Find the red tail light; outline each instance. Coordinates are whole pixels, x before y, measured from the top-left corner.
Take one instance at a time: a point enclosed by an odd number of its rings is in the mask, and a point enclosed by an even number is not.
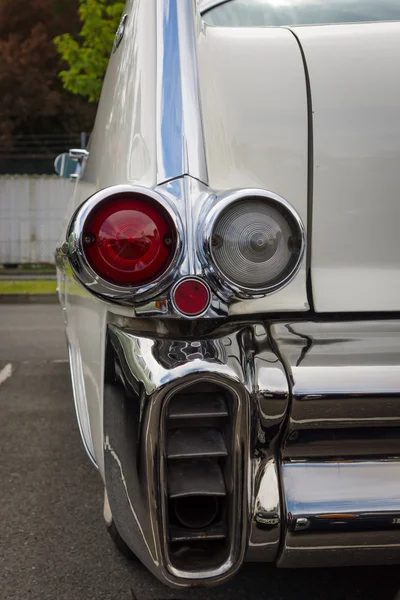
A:
[[[173,301],[177,309],[183,314],[189,316],[196,316],[202,314],[209,306],[211,297],[209,289],[203,282],[198,279],[189,278],[181,281],[174,287],[172,294]]]
[[[155,279],[167,269],[173,257],[176,247],[176,231],[166,211],[158,204],[139,195],[113,198],[100,204],[88,217],[84,225],[82,237],[83,247],[87,261],[95,272],[106,281],[123,286],[130,285],[135,286],[147,283]]]

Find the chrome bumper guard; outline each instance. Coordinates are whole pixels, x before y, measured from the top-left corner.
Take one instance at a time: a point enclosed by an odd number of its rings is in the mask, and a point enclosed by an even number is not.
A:
[[[170,339],[144,336],[110,323],[105,382],[104,413],[105,480],[111,512],[119,533],[144,564],[161,580],[175,587],[218,584],[236,572],[243,560],[276,562],[281,567],[400,562],[400,321],[377,322],[293,323],[231,325],[214,333],[213,339]],[[186,563],[179,556],[184,556],[191,537],[181,535],[182,544],[177,546],[170,530],[170,494],[168,434],[171,399],[196,391],[216,389],[232,398],[231,420],[223,426],[228,438],[224,475],[226,488],[224,506],[218,517],[226,529],[221,551],[212,564],[203,561],[202,554]],[[219,538],[214,528],[208,539]]]

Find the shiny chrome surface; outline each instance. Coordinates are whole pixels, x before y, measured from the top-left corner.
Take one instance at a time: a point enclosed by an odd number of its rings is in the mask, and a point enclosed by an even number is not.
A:
[[[139,185],[167,197],[182,223],[182,261],[171,276],[171,287],[181,277],[191,275],[204,277],[197,246],[198,221],[204,205],[220,190],[243,188],[270,189],[289,201],[304,223],[307,217],[306,198],[306,149],[307,119],[303,67],[297,43],[288,31],[269,32],[261,46],[261,53],[255,50],[260,40],[249,40],[240,32],[237,40],[228,39],[225,31],[215,47],[214,33],[202,23],[194,0],[128,0],[125,11],[128,16],[124,39],[117,53],[112,55],[105,79],[94,130],[89,145],[90,154],[77,184],[68,212],[70,219],[89,197],[101,190],[119,185]],[[306,286],[306,266],[303,260],[297,274],[285,288],[265,297],[239,299],[230,293],[232,301],[228,304],[223,291],[214,288],[211,306],[203,318],[213,318],[281,311],[306,311],[309,307]],[[253,104],[257,100],[257,110],[251,110],[251,119],[232,135],[237,142],[233,147],[229,124],[224,120],[245,101],[235,82],[234,95],[222,81],[214,81],[215,54],[227,56],[240,50],[240,70],[250,74],[251,68],[242,57],[264,57],[254,71],[265,70],[259,79],[260,87],[251,95]],[[167,318],[182,318],[173,308],[167,287],[154,288],[154,293],[145,288],[137,294],[108,288],[81,269],[96,296],[99,304],[105,300],[130,306],[141,316],[162,315]],[[209,155],[207,162],[203,135],[202,112],[211,108],[222,122],[213,123],[211,129],[217,136],[206,143]],[[206,166],[209,161],[215,173],[226,172],[213,162],[216,155],[221,159],[232,157],[228,171],[233,177],[209,180]],[[281,79],[276,57],[278,53],[287,67],[289,87],[277,85]],[[66,276],[64,289],[73,296],[76,290],[75,282]],[[257,149],[257,157],[250,171],[248,159],[253,147]],[[229,98],[224,107],[219,105],[227,93]],[[271,86],[277,89],[276,97],[270,94]],[[250,117],[250,113],[243,107],[242,116]],[[235,127],[242,121],[234,118]],[[224,135],[218,135],[223,125]],[[281,117],[277,118],[278,103]]]
[[[70,149],[69,152],[69,157],[73,159],[81,162],[89,157],[89,152],[85,149]]]
[[[127,14],[123,14],[120,21],[115,37],[113,45],[113,53],[115,53],[120,45],[125,34],[126,24],[128,19],[128,15]]]
[[[285,445],[283,451],[285,457],[293,458],[308,457],[382,455],[397,447],[400,454],[400,437],[398,433],[400,425],[400,320],[320,323],[316,322],[279,324],[272,327],[272,334],[276,342],[292,383],[292,404]]]
[[[252,562],[273,562],[278,556],[281,534],[281,525],[284,520],[283,508],[281,508],[280,493],[280,487],[276,460],[271,456],[266,458],[261,457],[254,461],[253,468],[254,503],[251,518],[251,525],[246,556],[246,560]]]
[[[237,327],[214,332],[212,339],[179,341],[161,338],[145,338],[110,324],[109,331],[112,352],[116,365],[115,376],[106,375],[104,407],[105,477],[110,509],[117,527],[124,539],[149,569],[165,582],[175,586],[222,582],[236,571],[244,558],[248,536],[251,540],[250,554],[257,560],[273,560],[277,554],[280,535],[280,508],[278,484],[272,450],[285,416],[288,400],[287,383],[283,369],[270,345],[267,332],[261,324]],[[243,483],[235,490],[237,506],[232,532],[234,541],[228,559],[217,568],[205,570],[176,568],[171,562],[164,532],[165,517],[162,433],[159,428],[162,415],[171,394],[190,385],[213,381],[235,395],[238,410],[235,440],[236,461],[242,455]]]
[[[68,258],[77,279],[92,293],[106,300],[129,306],[137,306],[137,316],[157,316],[191,319],[179,311],[173,302],[173,291],[178,282],[187,277],[197,278],[209,287],[211,300],[209,306],[199,317],[204,318],[214,318],[225,317],[229,314],[229,306],[234,300],[261,298],[278,289],[258,290],[247,290],[227,281],[218,270],[212,258],[211,241],[213,226],[221,211],[231,203],[239,199],[250,196],[264,198],[282,206],[290,213],[297,225],[302,244],[296,265],[288,277],[279,286],[279,290],[289,284],[302,266],[305,252],[305,234],[302,222],[294,209],[282,198],[271,192],[255,189],[235,190],[219,194],[215,193],[202,183],[191,177],[183,177],[158,187],[154,190],[138,186],[119,185],[104,189],[90,197],[76,212],[69,226],[67,234],[67,242],[61,245],[56,252],[59,267],[63,269],[63,255]],[[99,202],[121,193],[136,193],[152,198],[166,209],[177,231],[177,246],[175,255],[167,271],[151,283],[137,287],[129,286],[124,287],[113,284],[104,280],[95,273],[86,260],[82,242],[82,232],[86,218]]]
[[[198,80],[196,39],[202,23],[197,11],[196,0],[157,0],[157,180],[158,184],[185,175],[189,175],[207,184],[208,178],[204,145],[200,98]]]
[[[232,190],[217,194],[209,199],[204,205],[199,226],[197,230],[197,243],[199,250],[200,261],[208,279],[214,283],[214,287],[227,302],[233,298],[240,299],[251,299],[260,298],[284,288],[293,280],[301,267],[304,256],[306,243],[304,226],[298,214],[287,201],[276,194],[263,190],[251,189]],[[277,284],[266,288],[252,289],[240,286],[229,280],[220,270],[213,257],[212,242],[214,226],[221,212],[234,202],[246,198],[260,198],[274,205],[280,206],[291,215],[297,226],[299,236],[301,240],[301,247],[296,264],[288,276]]]
[[[273,325],[271,331],[291,383],[291,410],[281,448],[282,463],[281,476],[287,523],[283,551],[278,562],[279,566],[316,566],[391,563],[400,562],[399,528],[397,523],[400,513],[400,322],[393,320],[355,322],[297,322]]]
[[[253,336],[247,338],[245,346],[254,358],[252,363],[254,392],[253,391],[254,405],[253,430],[251,443],[253,448],[252,474],[253,502],[246,560],[253,561],[274,561],[278,554],[281,532],[281,527],[284,511],[281,507],[278,470],[279,464],[279,449],[278,442],[289,408],[289,386],[284,368],[275,350],[271,334],[262,325],[255,325]]]
[[[119,185],[104,189],[95,194],[82,205],[75,214],[69,226],[67,234],[67,247],[62,246],[57,252],[66,254],[76,277],[90,292],[110,301],[117,301],[122,304],[132,304],[139,301],[143,301],[165,290],[176,278],[176,274],[183,255],[183,243],[184,235],[182,225],[179,215],[165,198],[160,194],[152,190],[138,186]],[[93,209],[101,202],[122,193],[129,194],[138,194],[152,199],[157,202],[167,211],[170,218],[175,227],[177,236],[177,244],[174,256],[167,270],[152,282],[138,287],[128,286],[124,287],[113,284],[101,278],[91,267],[86,259],[83,247],[82,233],[86,219]]]
[[[75,172],[68,177],[72,180],[78,180],[83,175],[86,163],[89,156],[89,152],[85,149],[69,149],[68,156],[71,160],[76,161],[76,168]]]
[[[161,423],[165,425],[165,417],[171,395],[179,392],[184,393],[186,388],[196,382],[216,383],[231,394],[235,399],[236,410],[232,434],[234,449],[232,456],[232,509],[229,521],[229,553],[217,567],[202,569],[198,566],[194,567],[189,563],[185,569],[176,565],[168,544],[164,544],[164,549],[168,571],[175,577],[182,580],[210,580],[233,574],[240,566],[244,558],[246,548],[248,507],[249,501],[247,487],[249,446],[250,412],[251,408],[249,395],[246,389],[240,385],[235,385],[234,381],[228,381],[232,378],[233,372],[227,378],[220,374],[214,365],[210,365],[208,373],[196,378],[189,382],[178,382],[174,389],[165,398],[161,413]],[[167,507],[168,503],[165,452],[160,451],[160,488],[162,496],[161,513],[163,539],[167,539],[168,534],[167,521]],[[209,495],[225,494],[224,485],[222,474],[219,474],[221,481],[221,490],[209,489]],[[159,438],[161,448],[167,436],[162,424]],[[228,354],[226,366],[230,367],[229,362],[233,357]],[[224,346],[225,340],[221,340],[220,345]],[[173,343],[170,351],[174,352]],[[206,354],[212,349],[208,350],[206,345]]]
[[[135,314],[140,317],[161,316],[168,318],[188,318],[175,309],[171,297],[171,288],[180,280],[189,276],[199,277],[207,286],[208,282],[197,255],[196,239],[199,215],[203,203],[212,193],[209,189],[194,178],[183,177],[158,187],[154,190],[138,186],[120,185],[107,188],[95,194],[76,211],[67,231],[68,239],[56,250],[57,262],[60,269],[66,272],[68,259],[72,264],[75,276],[90,292],[103,299],[123,305],[135,307]],[[101,201],[115,194],[124,192],[145,194],[159,202],[168,212],[177,230],[178,243],[176,255],[168,270],[152,283],[137,288],[117,286],[103,280],[95,274],[85,259],[81,241],[83,226],[88,213]],[[227,317],[229,309],[227,303],[212,290],[211,303],[202,318],[212,318]]]
[[[69,360],[71,372],[71,379],[76,415],[81,439],[86,453],[89,459],[95,468],[98,468],[94,453],[90,419],[87,404],[84,379],[82,360],[79,350],[68,342],[67,343]]]
[[[278,562],[280,567],[358,565],[400,562],[400,452],[398,447],[398,456],[387,460],[312,462],[284,462],[282,469],[282,480],[288,520],[283,550]]]

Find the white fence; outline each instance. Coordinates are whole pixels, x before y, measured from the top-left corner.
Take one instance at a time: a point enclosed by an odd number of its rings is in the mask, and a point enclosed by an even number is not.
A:
[[[63,219],[69,199],[73,191],[73,183],[69,180],[63,179],[57,176],[0,176],[0,263],[54,262],[54,251],[59,241]]]

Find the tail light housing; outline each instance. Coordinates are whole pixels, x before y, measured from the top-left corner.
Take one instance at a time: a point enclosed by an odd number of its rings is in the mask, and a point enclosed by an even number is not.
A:
[[[122,185],[108,188],[96,193],[78,208],[69,226],[67,241],[61,249],[61,256],[67,257],[76,278],[91,292],[106,300],[129,306],[136,305],[141,314],[158,314],[191,318],[228,315],[228,303],[234,300],[260,298],[281,289],[293,279],[301,266],[305,248],[305,233],[301,219],[289,203],[275,194],[257,189],[238,190],[214,195],[210,191],[199,215],[183,229],[179,213],[182,199],[150,189],[137,186]]]
[[[68,244],[70,262],[77,278],[93,292],[112,300],[118,301],[129,300],[132,304],[132,299],[143,300],[157,291],[161,291],[171,283],[171,272],[177,261],[181,248],[180,221],[174,210],[168,204],[164,197],[152,190],[128,186],[116,186],[97,193],[84,203],[75,214],[70,224]]]
[[[305,248],[305,239],[304,228],[300,218],[288,202],[277,195],[260,190],[241,190],[227,195],[217,196],[213,206],[205,217],[203,249],[204,266],[209,275],[228,297],[248,298],[261,297],[281,289],[291,281],[299,269]]]

